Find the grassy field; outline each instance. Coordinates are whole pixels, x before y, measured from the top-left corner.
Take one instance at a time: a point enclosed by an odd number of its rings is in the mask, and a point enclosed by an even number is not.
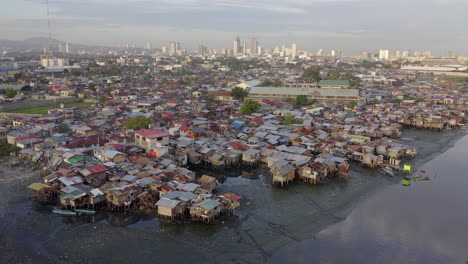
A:
[[[468,83],[468,77],[444,77],[443,80],[445,80],[461,83]]]
[[[52,105],[44,106],[20,109],[16,110],[4,111],[6,113],[13,113],[32,114],[47,114],[49,109],[53,109],[60,108],[60,104],[54,104]],[[75,102],[71,103],[67,103],[65,104],[65,108],[70,107],[75,107],[86,108],[92,105],[92,103],[84,102]]]

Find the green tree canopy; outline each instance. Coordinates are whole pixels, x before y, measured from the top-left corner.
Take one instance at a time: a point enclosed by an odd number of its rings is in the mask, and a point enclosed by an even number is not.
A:
[[[306,68],[303,73],[302,78],[307,80],[317,82],[321,80],[320,72],[320,68],[316,67],[314,68]]]
[[[306,95],[297,95],[296,98],[296,104],[299,105],[304,105],[308,104],[308,103]]]
[[[303,120],[299,118],[293,118],[291,114],[289,112],[286,116],[284,123],[285,125],[296,124],[303,124]]]
[[[13,89],[8,88],[8,89],[5,90],[5,95],[9,98],[13,98],[17,95],[17,91]]]
[[[88,85],[88,89],[95,91],[96,89],[96,85],[93,83],[89,83]]]
[[[244,89],[243,89],[240,87],[235,87],[231,90],[230,94],[233,98],[237,100],[244,101],[244,97],[245,98],[247,97],[249,93]]]
[[[328,79],[333,80],[339,80],[341,75],[341,72],[339,70],[335,70],[328,73]]]
[[[354,109],[354,108],[357,104],[357,102],[356,101],[352,101],[345,106],[349,109]]]
[[[249,114],[254,112],[258,112],[258,109],[259,111],[261,105],[258,102],[248,99],[244,101],[240,109],[240,112],[243,114]]]
[[[68,123],[63,122],[59,124],[58,127],[58,131],[61,133],[67,133],[71,132],[71,129],[69,125],[68,124]]]
[[[2,155],[6,155],[17,150],[17,147],[15,145],[9,144],[3,141],[0,141],[0,156]]]
[[[148,127],[153,121],[151,118],[143,116],[137,116],[130,118],[124,122],[124,124],[125,128],[130,129],[138,130],[148,128]]]

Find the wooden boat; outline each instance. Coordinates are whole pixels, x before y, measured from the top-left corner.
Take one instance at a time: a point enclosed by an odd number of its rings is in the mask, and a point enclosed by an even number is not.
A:
[[[52,212],[57,214],[66,215],[75,215],[78,213],[76,212],[75,212],[67,210],[53,210]]]
[[[389,167],[381,167],[383,168],[379,168],[378,171],[384,174],[389,176],[394,177],[395,175],[394,171]]]
[[[84,214],[94,214],[97,212],[93,210],[78,209],[73,210],[77,213]]]

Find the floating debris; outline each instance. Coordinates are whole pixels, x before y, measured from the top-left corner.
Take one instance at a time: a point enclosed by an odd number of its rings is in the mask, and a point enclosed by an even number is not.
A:
[[[75,209],[74,211],[81,214],[95,214],[96,212],[95,210],[91,210],[79,209]]]
[[[405,186],[410,186],[411,184],[409,180],[405,179],[402,180],[402,185]]]
[[[75,212],[67,210],[53,210],[52,212],[57,214],[66,215],[77,215],[77,212]]]

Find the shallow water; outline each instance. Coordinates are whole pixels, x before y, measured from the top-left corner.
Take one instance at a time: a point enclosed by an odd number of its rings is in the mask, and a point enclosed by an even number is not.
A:
[[[61,216],[50,213],[51,208],[33,202],[26,187],[28,182],[37,181],[37,177],[19,182],[11,182],[0,186],[0,192],[4,194],[0,200],[0,263],[51,263],[55,262],[70,263],[152,263],[156,262],[185,263],[190,262],[201,263],[262,263],[273,257],[286,248],[295,249],[310,239],[316,237],[318,232],[329,226],[340,222],[345,223],[357,213],[362,204],[366,204],[374,193],[385,193],[392,188],[401,188],[398,184],[399,180],[384,176],[373,170],[366,169],[354,164],[352,168],[352,177],[347,181],[336,179],[322,185],[293,184],[283,189],[270,186],[268,177],[261,175],[245,175],[245,177],[224,177],[242,174],[242,172],[218,173],[211,174],[225,179],[219,191],[231,191],[243,197],[241,208],[234,215],[221,218],[213,224],[193,223],[168,223],[157,220],[154,215],[143,218],[129,214],[101,212],[94,216],[76,217]],[[420,149],[418,158],[409,162],[415,166],[428,160],[439,152],[449,147],[454,138],[459,136],[458,132],[437,133],[426,131],[407,130],[403,137],[414,139],[407,142]],[[433,183],[431,181],[414,184],[409,191],[419,188],[415,185]],[[386,207],[395,206],[391,198]]]
[[[313,239],[306,240],[290,248],[286,249],[270,259],[268,263],[361,263],[466,263],[468,259],[468,209],[467,205],[468,197],[468,136],[465,136],[452,148],[420,167],[427,173],[417,172],[429,176],[429,181],[413,181],[410,187],[399,185],[393,185],[377,193],[362,203],[350,213],[346,220],[323,230]]]

